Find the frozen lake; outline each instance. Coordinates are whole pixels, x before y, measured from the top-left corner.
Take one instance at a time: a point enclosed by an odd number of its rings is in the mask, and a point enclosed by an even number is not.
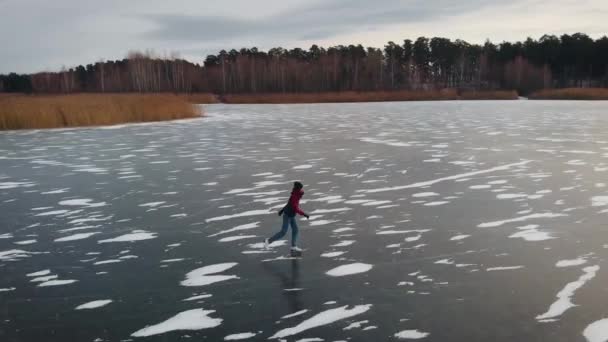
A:
[[[439,341],[607,341],[608,337],[608,268],[605,258],[608,253],[608,102],[493,101],[299,105],[208,105],[209,118],[186,121],[86,129],[1,132],[0,140],[0,341],[219,341],[225,340],[346,341],[422,340]],[[289,259],[288,244],[280,244],[269,251],[263,251],[261,241],[279,229],[281,221],[275,212],[285,204],[293,180],[303,181],[306,193],[300,206],[312,216],[310,221],[299,218],[301,245],[306,250],[302,259]]]

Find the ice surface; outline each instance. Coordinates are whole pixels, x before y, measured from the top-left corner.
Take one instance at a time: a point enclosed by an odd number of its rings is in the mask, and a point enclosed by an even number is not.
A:
[[[222,272],[231,268],[239,263],[224,263],[205,266],[194,270],[186,274],[186,279],[181,282],[181,285],[186,286],[203,286],[227,280],[234,279],[238,279],[237,275],[214,275],[217,273]]]
[[[143,337],[161,334],[172,331],[181,330],[198,330],[212,328],[219,326],[224,321],[220,318],[213,318],[208,316],[216,311],[214,310],[192,309],[180,313],[160,323],[154,325],[148,326],[133,333],[131,336],[136,337]]]
[[[340,221],[334,220],[313,220],[310,222],[310,226],[318,226],[331,224]]]
[[[558,298],[549,308],[546,313],[536,316],[536,320],[542,320],[554,318],[562,315],[568,309],[575,306],[571,301],[571,299],[575,292],[587,282],[594,278],[600,267],[596,265],[594,266],[590,266],[583,268],[584,274],[580,276],[578,280],[567,284],[556,296]]]
[[[80,305],[74,309],[76,310],[89,309],[93,309],[105,306],[111,303],[113,301],[111,300],[96,300]]]
[[[244,212],[231,215],[227,215],[216,217],[211,218],[204,220],[207,222],[212,222],[217,221],[228,220],[233,218],[249,216],[262,215],[266,215],[272,213],[268,210],[264,209],[265,210],[252,210]]]
[[[532,161],[527,160],[519,162],[508,164],[503,165],[487,169],[449,176],[427,181],[409,184],[409,185],[389,187],[375,189],[363,190],[363,192],[372,193],[380,192],[401,190],[411,188],[417,188],[429,186],[438,183],[450,180],[455,180],[472,176],[500,171],[508,170],[514,167],[519,166],[524,166]]]
[[[421,339],[426,337],[430,335],[429,333],[416,330],[404,330],[402,331],[397,333],[393,336],[399,339]]]
[[[310,318],[291,328],[287,328],[279,331],[269,338],[271,339],[278,339],[295,335],[307,330],[317,327],[330,324],[337,321],[358,315],[365,313],[371,308],[372,304],[368,304],[364,305],[356,305],[348,310],[348,305],[327,310],[317,314]]]
[[[123,242],[132,242],[144,240],[153,239],[157,237],[155,233],[148,232],[143,230],[133,230],[131,233],[122,235],[114,238],[102,240],[98,241],[98,243],[102,243]]]
[[[259,220],[258,222],[254,222],[237,226],[234,227],[230,229],[224,230],[221,231],[214,234],[208,236],[213,237],[219,235],[235,232],[236,231],[253,229],[259,227]]]
[[[373,265],[368,264],[364,263],[353,263],[351,264],[341,265],[326,272],[326,274],[335,277],[345,276],[354,274],[363,273],[367,272],[373,268]]]

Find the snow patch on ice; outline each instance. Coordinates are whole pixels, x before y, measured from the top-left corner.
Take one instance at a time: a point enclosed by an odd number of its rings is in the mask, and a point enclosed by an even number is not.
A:
[[[604,342],[608,341],[608,318],[605,318],[594,322],[590,324],[585,328],[583,332],[583,336],[587,339],[588,342]]]
[[[342,255],[347,252],[341,251],[336,251],[334,252],[327,252],[320,255],[322,257],[331,258],[336,257]]]
[[[180,313],[160,323],[154,325],[148,326],[133,333],[131,336],[136,337],[143,337],[161,334],[171,331],[182,330],[200,330],[220,326],[223,320],[219,318],[212,318],[208,316],[216,311],[214,310],[192,309]]]
[[[181,286],[203,286],[231,279],[238,279],[239,277],[235,275],[217,275],[216,273],[222,272],[227,270],[237,265],[238,263],[231,262],[233,263],[223,263],[205,266],[194,270],[186,274],[186,279],[181,282]]]
[[[404,330],[402,331],[397,333],[393,336],[399,339],[421,339],[426,337],[430,335],[429,333],[416,330]]]
[[[559,260],[556,264],[555,266],[558,267],[565,267],[578,266],[586,263],[587,261],[585,258],[581,257],[576,259],[571,259]]]
[[[562,315],[566,311],[570,308],[576,306],[571,301],[572,296],[574,295],[575,291],[582,287],[584,284],[594,278],[600,267],[597,265],[593,266],[590,266],[583,268],[584,274],[580,276],[578,280],[567,284],[556,296],[558,298],[549,308],[546,313],[536,316],[537,320],[551,319]]]
[[[229,335],[224,337],[225,342],[226,341],[239,340],[248,339],[253,337],[256,336],[256,333],[250,332],[247,332],[243,333],[238,333]]]
[[[337,277],[363,273],[367,272],[373,268],[373,266],[369,264],[363,263],[353,263],[351,264],[341,265],[326,272],[326,274],[330,276]]]
[[[348,310],[348,306],[344,306],[327,310],[319,313],[312,317],[291,328],[287,328],[279,331],[269,338],[271,339],[278,339],[298,334],[302,332],[313,328],[330,324],[337,321],[358,315],[365,313],[371,308],[372,304],[367,304],[365,305],[357,305]]]

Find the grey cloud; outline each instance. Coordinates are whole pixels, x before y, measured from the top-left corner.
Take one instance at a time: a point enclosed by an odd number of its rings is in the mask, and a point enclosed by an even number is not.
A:
[[[436,19],[442,16],[457,15],[497,3],[493,0],[475,0],[465,1],[446,0],[432,1],[416,0],[410,1],[388,0],[371,1],[367,0],[332,0],[313,5],[296,7],[270,17],[249,20],[223,17],[175,15],[148,15],[143,17],[154,22],[159,28],[144,34],[146,38],[155,40],[204,41],[216,41],[229,39],[254,37],[263,40],[271,38],[283,38],[295,40],[327,39],[339,34],[372,29],[393,24],[422,22]]]

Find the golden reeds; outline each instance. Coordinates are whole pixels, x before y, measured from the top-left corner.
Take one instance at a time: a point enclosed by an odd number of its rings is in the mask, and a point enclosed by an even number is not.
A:
[[[518,95],[517,91],[513,90],[486,90],[476,91],[470,90],[472,91],[464,91],[460,93],[460,99],[463,100],[514,100],[518,99]]]
[[[467,100],[500,99],[509,100],[518,98],[517,91],[465,91],[460,94],[456,89],[444,89],[440,90],[416,91],[407,90],[391,91],[376,91],[356,92],[352,91],[338,92],[310,93],[269,93],[247,94],[232,94],[221,96],[222,101],[226,103],[253,103],[322,103],[333,102],[337,103],[348,102],[403,101],[425,101],[448,100]]]
[[[25,95],[6,96],[0,97],[0,129],[21,129],[108,125],[131,122],[144,122],[170,120],[196,117],[202,115],[199,107],[191,104],[182,97],[176,95],[158,94],[143,95],[139,94],[76,94],[74,95],[52,95],[47,96]]]
[[[566,100],[608,100],[608,88],[564,88],[562,89],[549,89],[541,90],[530,95],[529,98],[532,99]]]

